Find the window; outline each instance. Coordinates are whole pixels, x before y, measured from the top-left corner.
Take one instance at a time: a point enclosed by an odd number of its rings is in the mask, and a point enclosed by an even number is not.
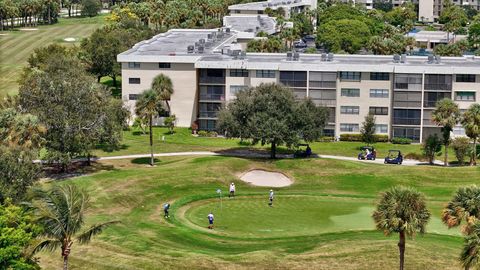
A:
[[[359,132],[359,124],[351,124],[341,123],[340,126],[340,131],[343,132]]]
[[[213,100],[224,101],[225,99],[225,93],[224,86],[220,85],[209,85],[207,86],[203,85],[201,86],[200,87],[200,100]]]
[[[200,72],[200,77],[199,79],[200,83],[208,84],[224,84],[225,82],[225,70],[221,69],[201,69]]]
[[[420,137],[420,129],[418,128],[403,128],[397,127],[393,129],[393,137],[396,138],[408,138],[413,140],[414,141],[419,141]]]
[[[230,88],[230,93],[231,95],[235,95],[240,91],[248,88],[248,86],[244,85],[231,85]]]
[[[159,63],[159,68],[162,69],[170,69],[171,67],[171,63]]]
[[[371,72],[370,75],[370,80],[374,80],[387,81],[390,79],[389,73],[379,72]]]
[[[280,82],[285,85],[287,86],[294,87],[306,87],[307,83],[307,72],[305,71],[280,71]]]
[[[359,106],[341,106],[340,111],[341,114],[359,114]]]
[[[350,88],[342,88],[341,91],[341,96],[350,97],[359,97],[360,95],[360,89]]]
[[[476,75],[474,74],[456,74],[456,82],[459,82],[472,83],[476,82]]]
[[[438,74],[426,74],[425,77],[425,90],[451,90],[452,88],[452,75]]]
[[[375,132],[378,133],[388,133],[388,125],[386,124],[376,124],[375,127]]]
[[[139,95],[137,94],[129,94],[129,100],[137,100]]]
[[[340,79],[343,81],[360,81],[361,75],[361,73],[359,72],[340,72]]]
[[[475,101],[475,92],[459,91],[460,92],[455,92],[455,100],[460,101]]]
[[[394,109],[393,124],[406,125],[420,125],[421,119],[421,110],[419,109]]]
[[[387,89],[370,89],[370,97],[373,98],[388,98],[389,96],[389,90]]]
[[[421,92],[400,91],[395,91],[393,97],[393,101],[394,107],[408,107],[406,108],[415,107],[421,107],[421,102],[422,96]]]
[[[373,114],[374,115],[388,115],[388,107],[369,107],[369,113]]]
[[[451,99],[451,92],[425,92],[424,97],[424,107],[435,107],[437,102],[441,100],[446,98]]]
[[[205,103],[201,102],[203,103],[199,103],[199,108],[200,118],[216,118],[217,116],[218,111],[221,109],[222,105],[222,103]]]
[[[136,62],[129,62],[128,65],[128,67],[132,69],[136,69],[140,68],[140,63]]]
[[[248,77],[248,70],[242,69],[231,69],[230,72],[230,77]]]
[[[394,85],[395,89],[414,90],[422,91],[422,75],[420,74],[396,74],[395,77],[395,81]]]
[[[276,73],[275,70],[256,70],[256,77],[261,78],[274,78],[276,77]]]
[[[334,137],[335,135],[335,130],[333,129],[324,129],[323,132],[323,136],[330,137]]]
[[[140,82],[140,78],[129,78],[129,84],[140,84],[141,80]]]
[[[312,88],[327,88],[332,89],[336,88],[336,84],[337,74],[336,72],[318,72],[312,71],[311,73],[310,71],[309,82],[309,87]]]
[[[198,119],[199,125],[199,129],[202,130],[215,130],[216,126],[216,120],[212,120],[200,119],[199,121]]]

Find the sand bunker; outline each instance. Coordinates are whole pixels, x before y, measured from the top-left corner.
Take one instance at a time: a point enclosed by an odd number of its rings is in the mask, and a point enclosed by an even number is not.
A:
[[[37,28],[21,28],[18,30],[23,31],[36,31],[39,29]]]
[[[240,177],[241,180],[250,183],[255,186],[274,187],[283,187],[291,185],[293,181],[282,173],[274,172],[270,172],[262,170],[251,170]]]
[[[76,39],[71,37],[67,37],[69,38],[64,38],[64,41],[68,42],[72,42],[76,41]]]

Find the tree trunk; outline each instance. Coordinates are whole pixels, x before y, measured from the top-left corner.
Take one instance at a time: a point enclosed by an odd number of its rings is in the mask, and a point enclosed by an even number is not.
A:
[[[68,256],[64,256],[63,259],[63,270],[68,270]]]
[[[402,230],[399,234],[400,237],[398,245],[399,249],[400,257],[400,262],[399,269],[402,270],[404,269],[404,262],[405,244],[405,232],[403,231]]]
[[[91,154],[89,153],[87,153],[87,166],[91,166]]]
[[[276,144],[275,139],[271,144],[271,159],[275,159],[276,157]]]
[[[153,121],[153,115],[150,115],[149,124],[149,134],[150,142],[151,154],[151,158],[150,165],[153,166],[154,166],[154,160],[153,143],[153,133],[152,129]]]
[[[72,7],[71,4],[68,8],[68,16],[70,19],[71,15],[71,11]]]
[[[445,143],[445,151],[444,162],[444,166],[448,166],[448,147],[449,143]]]
[[[116,76],[115,75],[111,77],[113,81],[113,85],[115,88],[116,90],[117,88],[117,83]]]
[[[473,149],[473,155],[471,160],[471,164],[469,165],[474,166],[476,166],[476,157],[477,155],[476,150],[476,146],[477,142],[476,138],[474,138]]]

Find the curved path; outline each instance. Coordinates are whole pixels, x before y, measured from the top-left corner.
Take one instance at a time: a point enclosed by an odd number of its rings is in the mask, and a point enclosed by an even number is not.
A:
[[[155,157],[185,156],[223,156],[246,157],[269,157],[269,153],[265,154],[249,152],[242,151],[228,152],[224,152],[220,153],[208,151],[198,151],[196,152],[182,152],[160,153],[154,154]],[[380,164],[384,164],[383,158],[374,160],[359,160],[355,157],[351,157],[330,155],[316,155],[316,154],[312,157],[341,160]],[[124,159],[128,159],[143,158],[150,157],[150,154],[136,154],[134,155],[125,155],[117,156],[101,157],[97,157],[90,159],[93,161],[111,160]],[[405,159],[402,165],[408,166],[427,165],[429,163],[409,159]],[[278,157],[285,158],[293,158],[293,155],[280,155],[279,153]],[[437,165],[442,165],[441,161],[435,161],[434,164]]]

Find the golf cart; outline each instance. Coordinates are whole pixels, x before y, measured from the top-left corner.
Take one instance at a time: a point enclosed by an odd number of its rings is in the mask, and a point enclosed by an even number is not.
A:
[[[361,152],[358,155],[358,159],[361,160],[375,160],[376,158],[376,150],[371,146],[364,146],[360,148]]]
[[[385,158],[384,163],[387,164],[396,164],[401,165],[403,161],[403,157],[400,150],[389,150],[388,156],[386,157]]]
[[[310,144],[300,144],[298,145],[299,149],[294,153],[294,158],[303,158],[310,157],[312,153],[312,151],[309,145]],[[301,147],[306,147],[305,150],[302,150]]]

